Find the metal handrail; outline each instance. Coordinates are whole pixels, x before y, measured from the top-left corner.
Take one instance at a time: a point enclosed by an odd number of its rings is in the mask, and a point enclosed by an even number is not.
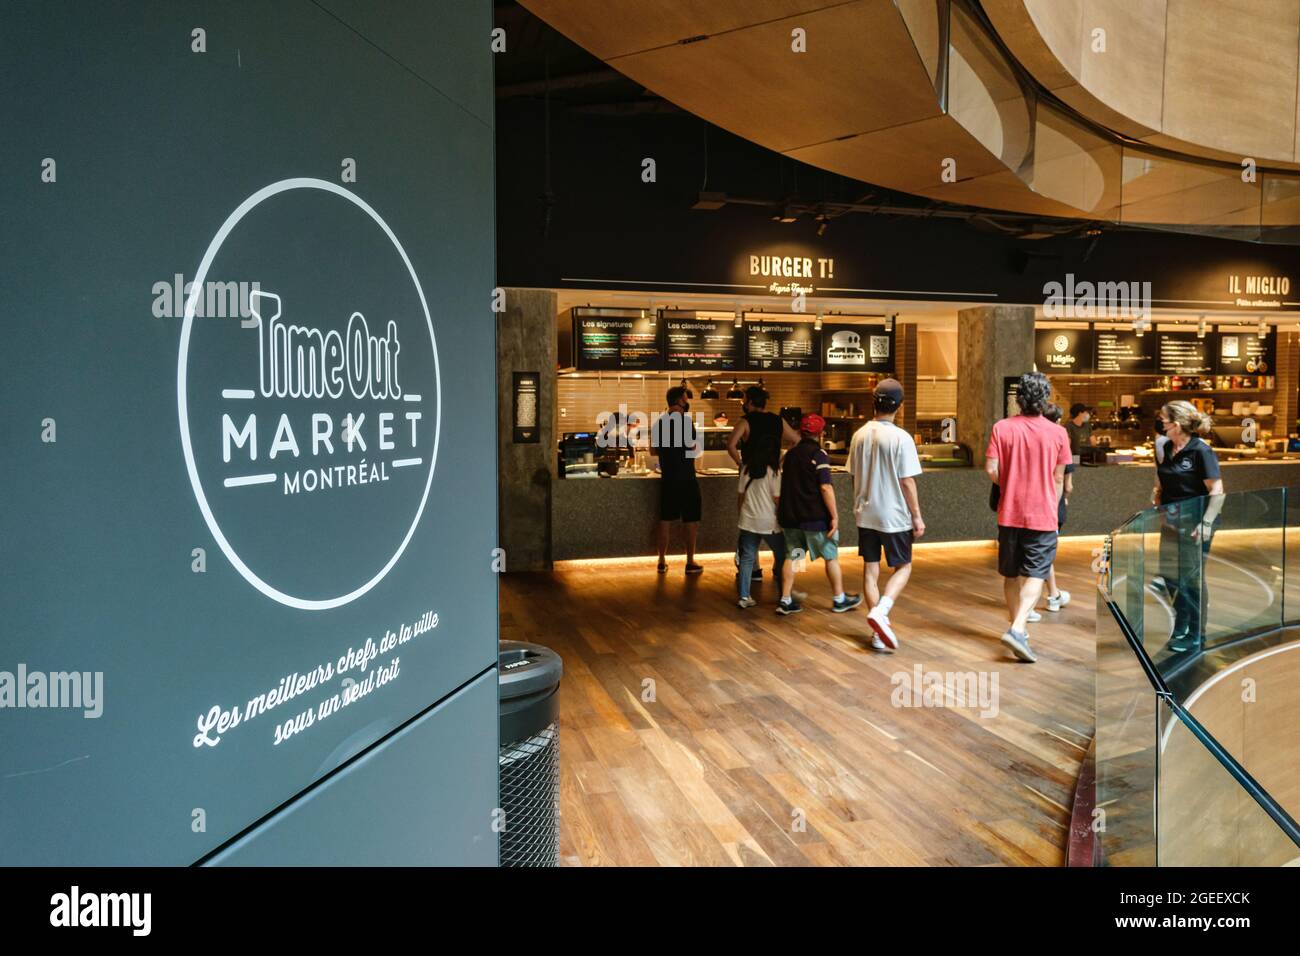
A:
[[[1178,702],[1125,615],[1111,596],[1109,588],[1098,581],[1105,602],[1157,696],[1162,699],[1180,721],[1291,840],[1296,846],[1300,848],[1300,825],[1234,757],[1216,740],[1212,734]]]

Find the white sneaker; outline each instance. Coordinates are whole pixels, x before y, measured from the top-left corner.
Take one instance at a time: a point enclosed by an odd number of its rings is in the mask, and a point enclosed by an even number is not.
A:
[[[881,613],[878,606],[870,611],[867,616],[867,621],[887,649],[898,649],[899,641],[890,624],[887,614]]]
[[[877,635],[873,634],[871,642],[871,646],[874,650],[881,651],[888,651],[887,647]]]
[[[1026,618],[1028,623],[1036,623],[1042,621],[1042,615],[1038,612],[1031,609]]]
[[[751,607],[756,606],[758,602],[753,597],[743,597],[738,600],[737,604],[740,609],[747,609]]]
[[[1061,589],[1056,597],[1048,596],[1046,608],[1049,612],[1058,612],[1067,605],[1069,604],[1071,597],[1068,591]]]

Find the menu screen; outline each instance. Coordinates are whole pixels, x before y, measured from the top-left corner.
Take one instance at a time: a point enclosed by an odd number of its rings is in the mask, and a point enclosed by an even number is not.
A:
[[[1157,364],[1157,336],[1153,334],[1139,336],[1132,330],[1097,330],[1095,334],[1095,370],[1099,373],[1134,374],[1154,374]]]
[[[881,325],[854,325],[825,323],[821,332],[821,349],[822,369],[826,371],[866,371],[883,373],[892,372],[894,368],[893,354],[894,336]]]
[[[1035,360],[1038,370],[1045,373],[1056,372],[1088,373],[1093,371],[1094,357],[1094,332],[1086,329],[1038,329],[1035,334]]]
[[[658,328],[652,316],[629,310],[593,310],[589,312],[574,310],[574,335],[576,346],[576,367],[585,370],[642,370],[661,368]]]
[[[1217,352],[1217,373],[1227,375],[1276,374],[1276,329],[1272,328],[1265,339],[1260,339],[1255,332],[1218,332]]]
[[[785,371],[818,371],[820,367],[819,356],[819,334],[810,322],[750,321],[745,324],[747,367],[752,370]]]
[[[667,368],[675,370],[700,369],[735,370],[741,367],[739,351],[740,330],[735,328],[734,319],[719,319],[698,317],[691,313],[668,313],[664,314],[664,355]]]
[[[1194,332],[1162,332],[1157,334],[1158,348],[1158,371],[1163,374],[1189,374],[1193,375],[1210,374],[1214,372],[1214,337],[1198,338]]]
[[[513,442],[518,443],[538,443],[540,432],[538,425],[538,401],[540,377],[539,373],[514,371],[513,376]]]

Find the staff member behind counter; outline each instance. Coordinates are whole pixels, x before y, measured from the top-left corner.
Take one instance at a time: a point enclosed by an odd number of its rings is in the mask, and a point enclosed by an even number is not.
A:
[[[1157,430],[1162,434],[1156,441],[1157,482],[1151,501],[1161,509],[1163,519],[1159,553],[1160,575],[1151,582],[1156,590],[1171,596],[1175,620],[1167,648],[1175,654],[1198,649],[1203,641],[1208,597],[1203,574],[1204,562],[1224,500],[1224,487],[1216,454],[1200,437],[1210,433],[1213,421],[1186,401],[1178,400],[1164,405],[1157,416]]]
[[[1076,403],[1071,406],[1069,419],[1064,425],[1069,437],[1073,465],[1079,465],[1081,461],[1081,452],[1082,448],[1091,444],[1093,428],[1091,421],[1091,410],[1086,404]]]

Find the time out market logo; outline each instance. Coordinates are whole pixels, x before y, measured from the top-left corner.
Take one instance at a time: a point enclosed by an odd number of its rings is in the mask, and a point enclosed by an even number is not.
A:
[[[400,560],[420,521],[429,496],[438,448],[441,402],[437,346],[429,306],[407,252],[379,213],[358,196],[328,181],[298,177],[270,184],[249,196],[228,216],[205,251],[186,302],[177,363],[177,406],[183,454],[196,502],[212,536],[239,575],[265,596],[295,609],[322,610],[345,605],[373,589]],[[250,319],[204,318],[198,299],[209,281],[229,282],[257,274]]]

